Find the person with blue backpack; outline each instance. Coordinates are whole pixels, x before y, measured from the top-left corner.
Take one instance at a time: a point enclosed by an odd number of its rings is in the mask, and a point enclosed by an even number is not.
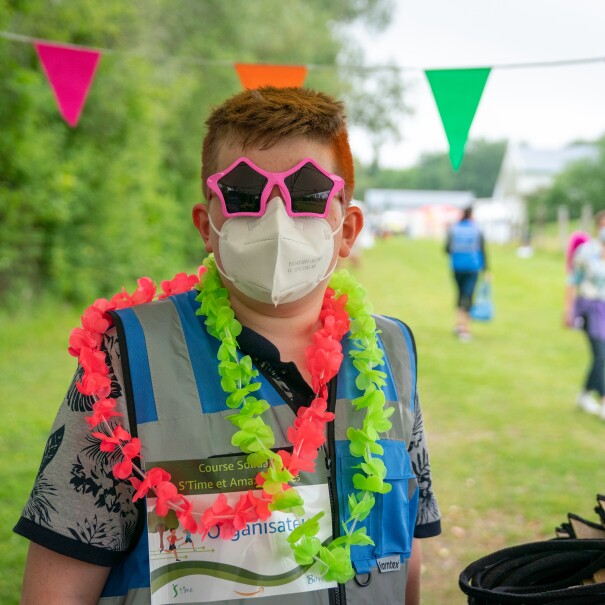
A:
[[[483,235],[474,220],[472,207],[468,207],[463,210],[462,218],[448,230],[446,246],[446,251],[449,256],[454,279],[457,289],[457,317],[454,331],[461,341],[469,341],[472,337],[469,329],[470,319],[469,312],[471,308],[476,287],[480,273],[484,271],[484,279],[489,281],[489,275],[487,271],[487,259]]]

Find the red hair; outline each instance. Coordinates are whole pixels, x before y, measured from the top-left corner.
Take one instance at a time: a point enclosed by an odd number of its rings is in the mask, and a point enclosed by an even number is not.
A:
[[[238,142],[244,149],[253,147],[266,149],[282,140],[301,136],[331,147],[336,167],[335,172],[345,180],[344,196],[347,203],[352,199],[354,187],[354,166],[349,142],[343,103],[323,93],[311,89],[263,87],[258,89],[244,91],[230,98],[214,109],[206,122],[207,130],[202,149],[202,178],[204,193],[208,199],[206,179],[217,170],[219,145],[225,141]]]

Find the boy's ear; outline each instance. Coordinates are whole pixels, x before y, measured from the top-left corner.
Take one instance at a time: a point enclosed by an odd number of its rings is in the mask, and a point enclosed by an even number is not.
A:
[[[208,204],[198,203],[193,206],[192,215],[193,223],[200,234],[205,244],[206,251],[209,253],[213,252],[212,245],[210,239],[210,225],[208,213]]]
[[[339,251],[339,257],[344,258],[348,257],[355,242],[363,226],[364,222],[362,210],[357,206],[350,205],[346,210],[345,218],[343,223],[342,232],[342,238]]]

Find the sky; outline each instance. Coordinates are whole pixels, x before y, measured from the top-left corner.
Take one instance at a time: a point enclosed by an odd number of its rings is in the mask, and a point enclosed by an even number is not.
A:
[[[353,31],[364,50],[367,65],[383,65],[391,61],[405,69],[401,74],[406,89],[404,100],[413,113],[404,117],[402,125],[403,140],[397,144],[386,144],[381,151],[380,165],[390,167],[406,167],[414,164],[423,152],[448,152],[447,141],[435,103],[423,70],[432,68],[493,67],[471,128],[469,138],[506,139],[542,148],[559,148],[577,139],[592,140],[605,133],[605,0],[395,0],[396,9],[390,27],[378,33],[358,28]],[[600,62],[564,66],[497,68],[504,65],[573,60],[602,57]],[[352,128],[351,142],[355,156],[369,163],[371,158],[370,147],[362,133]]]

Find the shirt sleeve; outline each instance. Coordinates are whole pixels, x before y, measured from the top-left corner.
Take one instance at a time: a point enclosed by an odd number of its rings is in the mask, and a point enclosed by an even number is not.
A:
[[[420,403],[417,395],[415,406],[415,415],[413,431],[409,451],[412,467],[419,485],[419,500],[414,537],[419,538],[427,538],[441,534],[441,517],[437,500],[433,492],[431,470],[427,442]]]
[[[110,472],[117,460],[115,452],[101,452],[100,440],[92,436],[90,428],[85,419],[92,411],[93,398],[80,394],[75,385],[84,372],[78,367],[52,427],[33,488],[14,531],[32,541],[61,554],[98,565],[113,566],[123,558],[137,532],[138,510],[132,502],[133,489],[129,482],[116,480]],[[108,355],[112,385],[111,397],[116,398],[116,409],[124,415],[120,420],[123,427],[129,430],[119,351],[115,328],[111,328],[104,337],[103,348]],[[96,431],[103,432],[99,426]]]

